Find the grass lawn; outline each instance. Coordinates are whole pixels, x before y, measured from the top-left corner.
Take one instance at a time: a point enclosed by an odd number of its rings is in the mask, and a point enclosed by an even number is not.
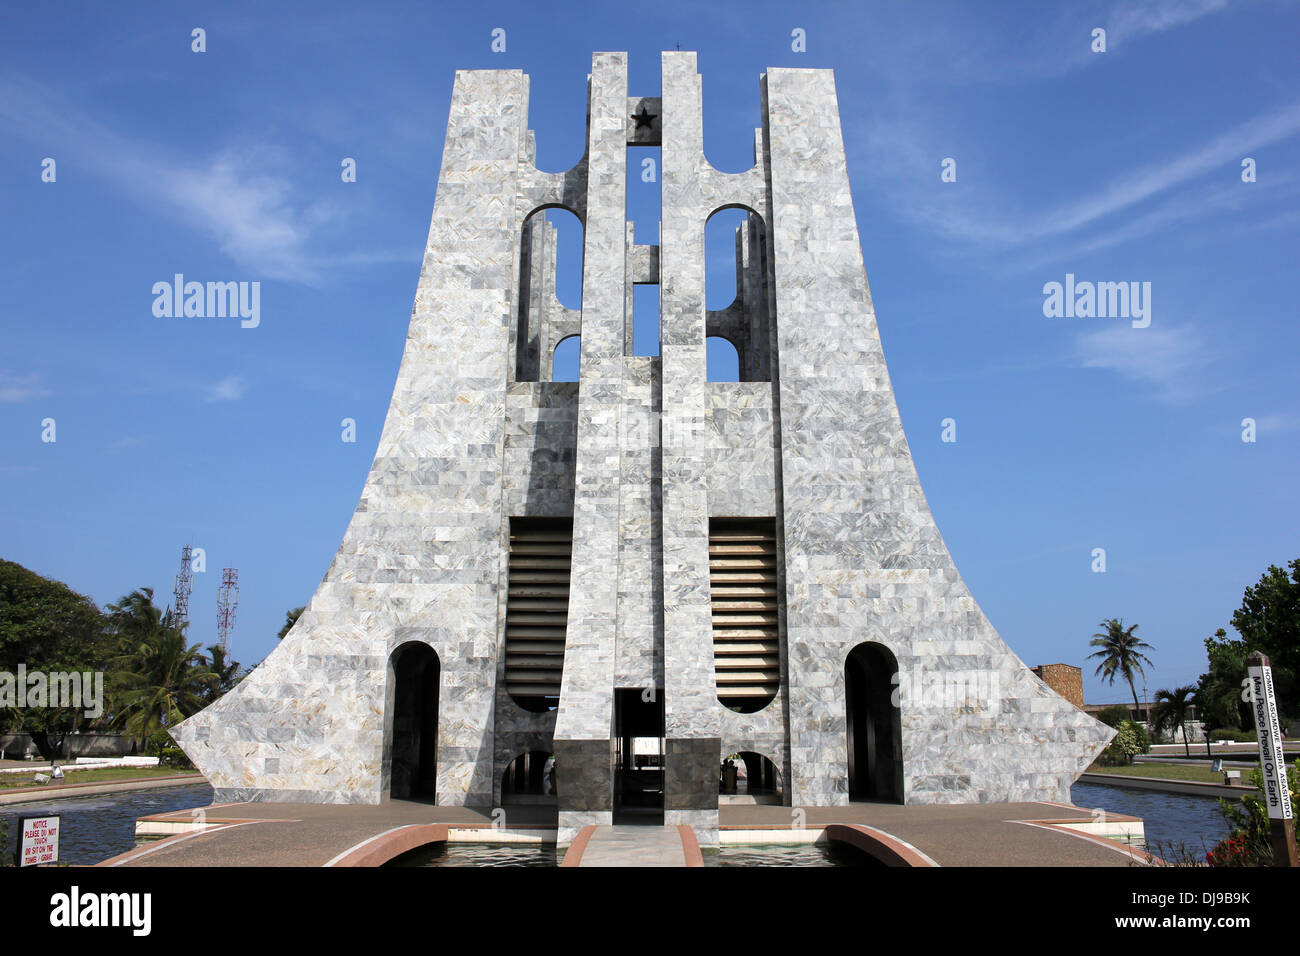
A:
[[[1223,783],[1223,775],[1212,771],[1209,766],[1195,766],[1142,763],[1129,766],[1090,767],[1088,772],[1110,774],[1124,776],[1135,776],[1203,782]]]
[[[69,784],[104,782],[123,780],[145,779],[188,772],[168,767],[110,767],[97,769],[74,771],[65,771],[64,781],[52,780],[46,787],[65,786]],[[10,790],[18,788],[35,786],[33,775],[38,771],[34,768],[31,774],[5,774],[0,777],[0,790]]]

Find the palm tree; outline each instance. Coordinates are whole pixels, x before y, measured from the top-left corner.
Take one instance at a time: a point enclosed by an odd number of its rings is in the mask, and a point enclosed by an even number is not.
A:
[[[208,667],[199,643],[186,646],[184,635],[175,628],[161,629],[140,647],[135,655],[122,661],[124,667],[118,674],[119,706],[114,718],[134,736],[146,740],[160,729],[169,728],[203,708],[218,679]]]
[[[216,678],[213,690],[210,696],[210,700],[215,700],[233,688],[243,676],[242,672],[243,668],[239,662],[232,659],[227,659],[226,650],[220,644],[209,646],[207,664],[208,668]]]
[[[171,625],[169,618],[153,602],[152,589],[142,587],[108,607],[109,619],[120,640],[120,652],[114,663],[114,723],[125,728],[130,734],[144,740],[161,729],[172,726],[201,709],[219,681],[201,652],[201,644],[187,645],[183,631]]]
[[[1172,691],[1165,689],[1157,690],[1156,695],[1157,703],[1152,716],[1152,723],[1157,731],[1162,731],[1167,727],[1172,733],[1181,728],[1184,737],[1185,755],[1191,757],[1186,730],[1186,715],[1193,702],[1197,689],[1192,686],[1181,686]]]
[[[1139,625],[1133,625],[1125,630],[1121,619],[1111,619],[1101,621],[1100,626],[1107,630],[1093,635],[1090,646],[1100,649],[1088,657],[1102,659],[1094,674],[1104,676],[1112,686],[1116,675],[1122,676],[1129,683],[1136,710],[1141,717],[1141,710],[1134,683],[1134,672],[1146,676],[1142,665],[1153,666],[1151,661],[1140,651],[1154,648],[1137,638],[1133,633]]]
[[[160,628],[165,626],[163,611],[153,604],[153,588],[140,588],[121,598],[117,603],[107,605],[106,610],[110,625],[119,639],[119,651],[124,653],[146,641]]]

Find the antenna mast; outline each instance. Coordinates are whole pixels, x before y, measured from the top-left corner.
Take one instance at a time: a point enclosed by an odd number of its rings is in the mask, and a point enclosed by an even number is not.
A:
[[[239,598],[238,571],[233,568],[225,568],[222,573],[222,580],[217,599],[217,628],[220,645],[228,658],[230,634],[233,630]]]

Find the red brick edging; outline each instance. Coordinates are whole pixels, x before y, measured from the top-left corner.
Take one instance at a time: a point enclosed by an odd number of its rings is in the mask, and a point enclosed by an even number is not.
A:
[[[448,824],[413,824],[396,828],[369,839],[325,865],[335,867],[378,867],[407,852],[432,843],[445,842],[448,834]]]
[[[583,853],[596,829],[596,825],[589,825],[582,828],[575,837],[565,855],[559,867],[579,867]]]
[[[846,843],[862,851],[891,867],[906,867],[929,868],[937,864],[900,840],[883,831],[862,825],[830,824],[825,827],[825,839]]]
[[[704,867],[702,854],[696,834],[692,827],[680,824],[677,828],[681,837],[685,862],[685,867]]]

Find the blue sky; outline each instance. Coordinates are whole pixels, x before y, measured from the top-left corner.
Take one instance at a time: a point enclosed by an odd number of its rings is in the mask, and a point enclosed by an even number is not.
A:
[[[271,650],[286,609],[308,601],[338,546],[367,475],[400,359],[433,201],[454,71],[502,67],[529,72],[541,168],[563,170],[582,156],[585,80],[593,50],[629,50],[632,95],[658,94],[660,49],[697,50],[704,86],[706,155],[717,168],[737,172],[751,165],[760,73],[769,66],[833,68],[865,262],[902,419],[930,505],[961,572],[995,626],[1026,663],[1082,662],[1102,618],[1121,617],[1155,648],[1148,689],[1194,682],[1204,665],[1201,640],[1222,625],[1266,567],[1300,556],[1296,291],[1300,222],[1300,6],[1290,2],[962,3],[509,5],[461,4],[288,3],[23,5],[8,11],[0,43],[0,285],[4,289],[0,400],[0,553],[106,603],[142,585],[168,597],[183,543],[205,548],[208,570],[195,576],[191,637],[211,643],[221,567],[238,567],[242,588],[233,652],[253,664]],[[155,318],[151,286],[178,273],[202,281],[260,281],[262,320]],[[1151,283],[1151,322],[1044,316],[1044,285],[1070,274],[1080,281]],[[656,241],[657,188],[630,176],[628,209],[640,242]],[[724,224],[710,250],[709,305],[730,300]],[[1123,700],[1128,691],[1090,678],[1084,681],[1089,701]],[[562,293],[578,264],[561,248]],[[357,160],[357,182],[341,182],[342,158]],[[356,420],[357,442],[340,441],[342,419]],[[943,419],[956,420],[957,442],[940,441]],[[206,53],[191,52],[193,28],[206,30]],[[1093,548],[1106,549],[1106,573],[1091,571]],[[1093,29],[1106,29],[1106,52],[1091,52]],[[489,49],[496,27],[506,29],[506,53]],[[956,160],[956,182],[940,181],[943,159]],[[1256,420],[1257,441],[1242,442],[1242,419]],[[793,29],[806,30],[806,53],[791,50]],[[56,442],[42,442],[42,420],[55,419]],[[1244,158],[1255,159],[1256,182],[1241,181]],[[44,158],[55,159],[55,182],[41,181]]]

